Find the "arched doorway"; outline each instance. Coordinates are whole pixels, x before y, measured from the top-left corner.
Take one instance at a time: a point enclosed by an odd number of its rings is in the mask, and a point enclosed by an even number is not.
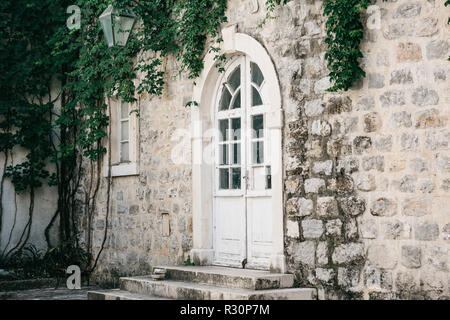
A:
[[[192,109],[193,238],[195,247],[191,250],[191,259],[197,264],[209,265],[214,264],[242,267],[242,261],[246,259],[248,268],[270,269],[275,272],[285,272],[285,262],[283,240],[283,178],[281,140],[282,118],[280,89],[275,69],[268,54],[262,45],[250,36],[236,32],[236,24],[222,30],[223,40],[223,51],[228,55],[228,62],[225,73],[219,73],[216,68],[213,53],[205,57],[205,68],[194,90],[193,100],[199,104]],[[212,131],[220,133],[211,135],[206,133]]]

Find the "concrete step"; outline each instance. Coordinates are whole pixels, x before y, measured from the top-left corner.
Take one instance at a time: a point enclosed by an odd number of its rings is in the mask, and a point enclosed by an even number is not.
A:
[[[113,289],[111,290],[104,290],[88,291],[87,296],[89,300],[170,300],[166,298],[147,295],[137,294],[139,293],[133,293],[126,291],[118,289]]]
[[[287,288],[292,288],[294,281],[294,276],[291,274],[277,274],[266,271],[233,268],[210,266],[162,266],[156,268],[161,268],[166,270],[166,279],[170,280],[190,282],[210,285],[219,287],[247,289],[252,290],[261,290]]]
[[[220,287],[196,283],[167,280],[153,280],[148,276],[142,277],[129,277],[120,279],[120,289],[126,291],[143,295],[147,295],[182,300],[316,300],[316,290],[308,288],[292,288],[282,289],[254,290],[235,288],[230,288]]]

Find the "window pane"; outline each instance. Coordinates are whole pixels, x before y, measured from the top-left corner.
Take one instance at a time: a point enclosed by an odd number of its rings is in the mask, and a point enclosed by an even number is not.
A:
[[[241,96],[240,89],[239,91],[236,95],[233,102],[232,109],[237,109],[241,108]]]
[[[219,111],[228,110],[232,97],[232,96],[226,87],[224,85],[221,100],[219,106]]]
[[[241,168],[232,168],[232,189],[240,189],[241,187]]]
[[[239,65],[233,73],[232,73],[228,79],[228,83],[233,90],[235,91],[240,85],[241,77],[240,67]]]
[[[120,161],[122,162],[126,162],[130,161],[129,156],[129,143],[127,142],[123,142],[125,143],[121,143],[120,157]]]
[[[252,148],[253,162],[255,164],[260,164],[264,162],[264,143],[261,141],[257,142],[253,142],[252,144]]]
[[[229,189],[229,169],[219,169],[219,188],[222,189]]]
[[[258,106],[263,104],[262,99],[259,93],[256,88],[252,86],[252,106]]]
[[[121,106],[121,119],[128,119],[129,117],[129,104],[127,103],[122,103]]]
[[[231,144],[231,160],[232,164],[240,164],[241,162],[241,144],[239,143],[234,143],[236,144]]]
[[[256,115],[252,117],[252,124],[253,134],[253,138],[260,138],[264,137],[264,119],[263,115]]]
[[[128,141],[129,139],[129,121],[122,121],[121,124],[121,141]]]
[[[228,157],[228,144],[222,144],[224,145],[219,145],[219,162],[222,166],[223,165],[229,164]]]
[[[228,139],[227,132],[228,134],[228,119],[224,119],[226,120],[219,120],[220,139],[220,141],[227,141]]]
[[[241,119],[239,118],[235,118],[231,120],[232,134],[232,140],[240,140],[241,138]]]
[[[258,85],[260,87],[264,79],[264,77],[258,65],[252,62],[251,65],[251,72],[252,82]]]

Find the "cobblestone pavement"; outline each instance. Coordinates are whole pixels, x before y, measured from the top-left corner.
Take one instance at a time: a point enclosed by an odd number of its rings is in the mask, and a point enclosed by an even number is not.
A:
[[[0,300],[87,300],[87,292],[91,290],[98,290],[98,287],[82,287],[82,290],[71,290],[64,288],[60,288],[56,289],[52,288],[45,288],[28,290],[14,291],[4,292],[0,292]]]

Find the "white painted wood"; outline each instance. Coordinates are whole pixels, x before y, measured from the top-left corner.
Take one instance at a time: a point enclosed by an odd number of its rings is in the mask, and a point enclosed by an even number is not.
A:
[[[191,109],[191,114],[193,134],[192,139],[193,223],[193,247],[190,258],[198,264],[207,265],[213,263],[214,251],[215,246],[213,236],[214,225],[213,218],[214,207],[215,173],[214,163],[208,162],[210,150],[211,141],[204,138],[210,130],[216,127],[215,120],[216,94],[222,75],[217,70],[214,59],[215,53],[211,52],[206,55],[204,61],[204,68],[194,88],[193,101],[198,102],[198,107]],[[283,177],[281,148],[282,138],[281,131],[283,126],[281,105],[281,95],[277,73],[270,57],[264,47],[255,39],[245,34],[237,32],[237,24],[232,24],[222,30],[222,50],[229,58],[237,54],[244,54],[257,63],[265,77],[265,82],[262,86],[262,94],[268,107],[270,115],[266,120],[267,128],[271,131],[269,155],[272,169],[272,189],[270,193],[261,191],[247,190],[246,198],[251,197],[256,192],[255,196],[272,196],[272,202],[269,211],[272,218],[272,241],[270,263],[271,272],[286,273],[286,261],[284,253],[283,188]]]

